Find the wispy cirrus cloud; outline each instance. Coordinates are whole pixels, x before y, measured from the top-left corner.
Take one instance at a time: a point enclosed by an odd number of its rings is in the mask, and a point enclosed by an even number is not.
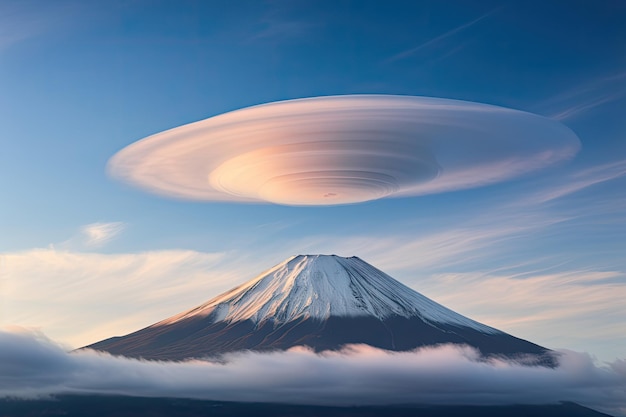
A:
[[[127,227],[127,223],[116,221],[118,222],[97,222],[88,224],[81,226],[77,232],[68,239],[59,243],[50,244],[50,248],[57,248],[62,250],[75,251],[100,249],[118,237]]]
[[[311,42],[322,28],[324,22],[312,18],[309,14],[303,12],[302,4],[297,5],[291,2],[279,1],[259,3],[259,13],[249,20],[242,16],[242,20],[229,29],[227,33],[230,37],[237,39],[243,44],[261,45],[268,46],[272,45],[277,46],[298,42]]]
[[[605,75],[572,88],[550,98],[541,103],[537,106],[538,110],[546,114],[553,119],[561,121],[572,119],[594,109],[609,103],[622,99],[626,97],[626,70],[609,75]]]
[[[607,163],[598,165],[569,173],[560,183],[548,186],[538,192],[532,193],[526,201],[533,204],[540,204],[561,198],[596,185],[621,178],[626,176],[626,160],[618,160]]]
[[[102,245],[113,239],[123,231],[126,226],[123,222],[99,222],[86,225],[81,228],[81,232],[85,239],[85,244],[89,247],[97,247]]]
[[[388,63],[408,58],[423,50],[438,46],[447,39],[452,37],[461,32],[475,25],[485,19],[491,16],[503,8],[499,7],[476,18],[458,26],[431,39],[411,48],[396,54],[386,60]],[[453,51],[457,51],[458,46],[452,49]]]
[[[68,353],[41,335],[15,330],[0,332],[0,363],[8,365],[0,367],[0,396],[36,397],[42,395],[75,393],[120,394],[135,396],[198,398],[209,400],[331,405],[412,404],[540,404],[574,401],[590,407],[625,415],[626,365],[625,360],[618,360],[604,366],[597,366],[588,355],[567,351],[561,352],[558,368],[531,367],[496,359],[481,362],[477,352],[470,348],[446,345],[409,352],[389,352],[363,345],[350,346],[339,352],[315,353],[303,348],[295,348],[285,352],[263,353],[245,352],[226,356],[223,361],[154,362],[115,357],[90,351]]]
[[[8,1],[0,3],[0,51],[16,43],[37,35],[43,31],[46,26],[44,16],[39,14],[35,14],[31,13],[34,7],[28,7],[28,2]]]
[[[49,36],[53,38],[60,34],[69,34],[73,30],[86,26],[91,26],[102,23],[103,19],[107,19],[113,16],[119,16],[119,11],[133,6],[127,2],[115,0],[106,1],[106,5],[92,2],[84,2],[77,0],[62,0],[51,2],[32,0],[2,0],[0,4],[0,53],[29,40]]]
[[[626,297],[626,271],[614,270],[585,270],[547,271],[526,269],[522,272],[512,270],[496,272],[448,273],[435,274],[420,282],[420,290],[443,304],[475,319],[523,338],[528,338],[539,344],[550,347],[561,345],[577,350],[584,349],[592,351],[604,349],[606,356],[618,357],[623,354],[622,346],[626,346],[626,337],[623,332],[623,324],[626,320],[626,311],[623,307],[623,301]]]
[[[592,98],[573,104],[550,115],[551,118],[561,121],[573,118],[579,115],[610,102],[615,101],[625,96],[625,94],[621,92],[614,92],[612,93],[601,93],[600,96]]]
[[[356,255],[386,271],[398,271],[419,270],[426,274],[434,270],[458,268],[475,261],[493,256],[494,247],[520,236],[537,230],[559,221],[558,218],[551,219],[535,216],[536,220],[525,223],[520,219],[516,219],[511,216],[503,216],[489,224],[486,219],[466,224],[461,224],[442,231],[416,233],[409,229],[405,234],[357,235],[344,237],[336,236],[319,236],[315,238],[308,238],[291,245],[298,248],[305,253],[336,253],[345,256]],[[508,219],[517,223],[506,224]]]
[[[511,250],[502,246],[524,237],[537,237],[548,229],[568,226],[573,229],[579,220],[586,217],[618,214],[626,208],[626,197],[621,193],[608,193],[600,200],[596,194],[582,197],[576,194],[613,181],[623,181],[626,177],[626,161],[620,160],[568,172],[558,177],[535,179],[513,192],[510,197],[486,203],[483,209],[443,228],[415,233],[409,228],[402,234],[370,236],[357,236],[333,240],[338,247],[355,247],[355,251],[369,257],[379,265],[394,269],[413,269],[430,270],[439,265],[449,269],[481,259],[487,261],[500,249]],[[321,236],[317,242],[312,241],[311,245],[322,245],[326,239]],[[552,210],[555,205],[559,207],[566,206],[564,210]],[[569,203],[571,197],[576,197],[576,204]]]
[[[224,254],[179,250],[166,250],[136,253],[106,254],[64,251],[49,248],[6,253],[0,253],[0,324],[10,324],[40,327],[54,337],[77,347],[104,338],[129,332],[148,325],[200,303],[246,279],[251,278],[257,271],[251,272],[243,278],[237,276],[239,269],[233,259],[233,265],[221,266]]]
[[[258,21],[253,30],[245,41],[250,43],[273,42],[279,42],[284,43],[291,42],[295,39],[302,39],[305,35],[310,35],[316,25],[309,21],[283,16],[276,13],[268,13]]]
[[[52,3],[31,1],[30,0],[22,1],[8,0],[0,2],[0,52],[4,51],[3,50],[19,43],[65,26],[76,16],[77,11],[81,10],[81,6],[79,2],[71,1],[64,1]]]

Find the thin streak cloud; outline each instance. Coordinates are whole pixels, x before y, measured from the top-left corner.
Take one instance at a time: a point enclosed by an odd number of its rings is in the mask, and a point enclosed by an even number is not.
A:
[[[553,119],[561,121],[569,119],[584,113],[595,108],[624,97],[624,93],[619,92],[609,94],[605,94],[599,97],[589,100],[573,105],[550,116]]]
[[[27,2],[19,2],[5,1],[0,4],[0,51],[13,45],[19,42],[38,35],[43,32],[49,23],[40,12],[35,13],[35,7],[28,7]]]
[[[448,38],[453,36],[462,31],[476,24],[500,10],[503,7],[499,7],[477,18],[465,23],[421,44],[417,46],[397,54],[388,59],[387,62],[392,62],[409,57],[422,50],[435,45]]]
[[[526,201],[529,204],[540,204],[555,200],[599,184],[626,176],[626,160],[620,160],[588,168],[570,174],[567,181],[562,181],[560,185],[552,186],[531,195]]]
[[[46,2],[11,0],[3,0],[0,4],[0,52],[33,38],[40,37],[46,34],[64,32],[70,27],[78,27],[87,15],[88,8],[81,2],[73,0],[52,3]]]
[[[553,119],[561,121],[573,119],[603,105],[622,99],[626,96],[626,72],[622,71],[608,76],[603,76],[556,95],[546,100],[537,107],[541,108]]]

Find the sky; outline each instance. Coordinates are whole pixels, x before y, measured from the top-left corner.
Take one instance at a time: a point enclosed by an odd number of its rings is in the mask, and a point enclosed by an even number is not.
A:
[[[425,295],[466,316],[540,345],[585,353],[601,363],[626,357],[626,123],[626,4],[618,1],[405,1],[182,1],[43,2],[2,0],[0,10],[0,325],[36,329],[71,349],[139,329],[197,305],[251,278],[292,255],[318,253],[357,256]],[[536,114],[569,127],[581,143],[573,157],[493,184],[424,195],[404,196],[348,205],[296,207],[263,202],[189,201],[154,195],[110,176],[107,170],[108,161],[123,148],[144,137],[230,111],[280,100],[344,94],[383,94],[434,97],[495,105]],[[535,142],[534,131],[522,128],[514,133]]]

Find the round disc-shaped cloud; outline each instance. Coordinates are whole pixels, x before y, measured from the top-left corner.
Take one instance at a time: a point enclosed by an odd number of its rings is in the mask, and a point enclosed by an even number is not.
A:
[[[158,194],[185,199],[213,201],[270,202],[289,205],[329,205],[361,202],[389,196],[411,196],[481,186],[509,179],[571,157],[578,151],[580,144],[575,134],[565,126],[553,120],[524,112],[484,104],[437,98],[377,95],[346,95],[282,101],[237,110],[159,133],[132,144],[118,152],[109,162],[109,171],[112,176]]]

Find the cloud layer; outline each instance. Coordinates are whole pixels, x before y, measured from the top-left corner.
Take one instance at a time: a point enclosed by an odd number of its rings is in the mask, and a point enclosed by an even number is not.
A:
[[[588,355],[562,351],[559,368],[528,367],[500,360],[479,361],[477,353],[471,349],[446,345],[412,352],[393,353],[361,345],[352,346],[343,351],[319,355],[301,348],[279,353],[243,353],[227,356],[224,362],[195,361],[179,363],[151,362],[115,357],[90,351],[69,353],[40,334],[14,329],[10,331],[0,331],[0,396],[32,397],[61,393],[92,393],[179,397],[231,401],[253,401],[310,404],[346,405],[391,404],[542,404],[568,400],[594,408],[626,415],[626,362],[622,360],[603,367],[596,366]]]
[[[571,157],[578,151],[580,144],[573,132],[556,121],[527,113],[483,104],[446,99],[403,96],[348,95],[312,98],[271,103],[231,112],[159,133],[135,143],[118,152],[109,162],[109,173],[114,177],[145,189],[165,196],[195,200],[257,202],[270,202],[289,205],[328,205],[354,203],[392,196],[419,195],[482,186],[515,177]]]
[[[0,326],[11,324],[40,327],[53,338],[79,347],[107,337],[130,332],[151,324],[191,306],[204,302],[218,291],[224,291],[240,280],[236,272],[218,268],[223,257],[223,253],[208,253],[185,250],[167,250],[119,254],[84,253],[50,249],[35,249],[27,251],[0,254]]]

